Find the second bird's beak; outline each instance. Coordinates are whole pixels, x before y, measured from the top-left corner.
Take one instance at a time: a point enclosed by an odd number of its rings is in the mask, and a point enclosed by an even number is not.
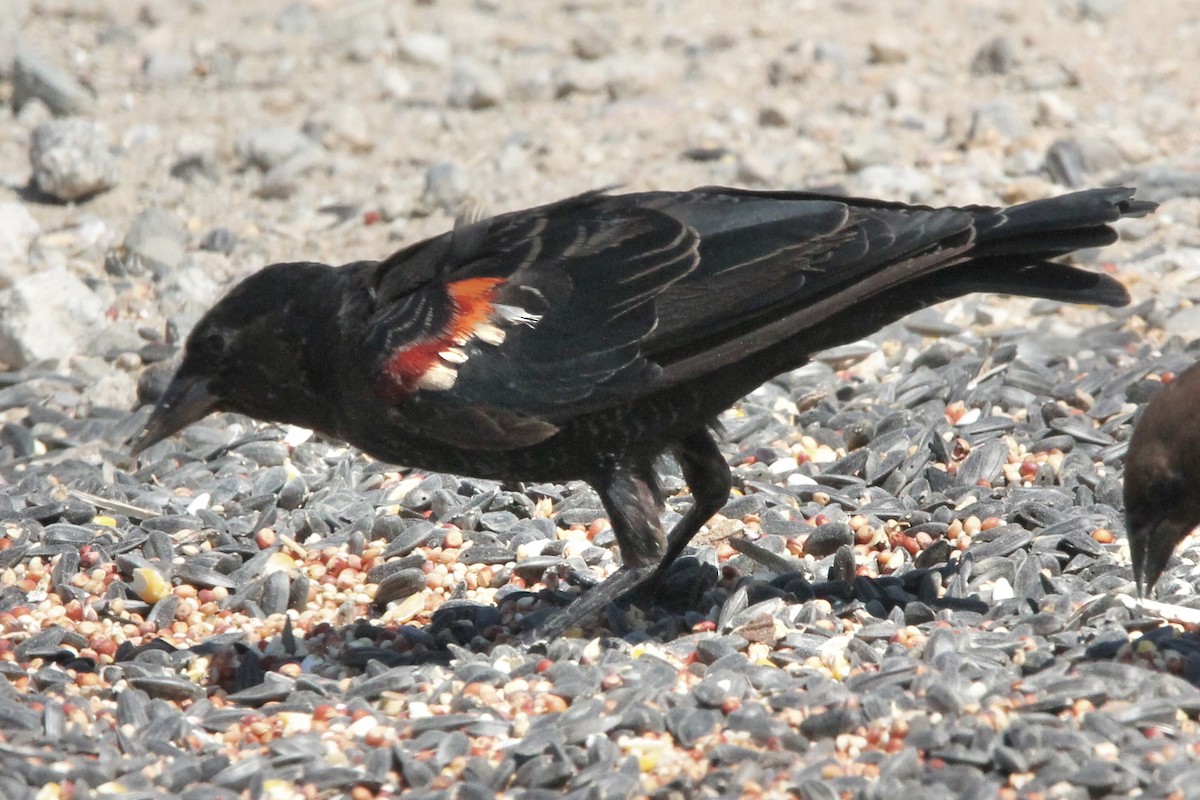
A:
[[[1146,529],[1153,525],[1129,530],[1128,534],[1132,567],[1139,597],[1145,597],[1147,589],[1145,585],[1145,574],[1147,546],[1150,531]]]
[[[1163,526],[1170,524],[1168,519],[1152,519],[1137,524],[1127,526],[1133,572],[1140,597],[1146,597],[1164,571],[1172,553],[1177,540],[1166,535]]]
[[[171,382],[157,404],[145,426],[129,443],[131,454],[136,454],[206,416],[216,405],[217,397],[211,392],[208,379],[181,376],[177,375]]]

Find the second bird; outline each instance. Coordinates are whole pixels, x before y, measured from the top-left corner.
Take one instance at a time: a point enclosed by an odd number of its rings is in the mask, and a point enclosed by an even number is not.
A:
[[[732,478],[712,432],[718,415],[742,396],[779,373],[802,366],[815,351],[856,340],[920,308],[976,290],[1120,306],[1128,294],[1115,279],[1052,260],[1066,253],[1115,241],[1114,221],[1154,210],[1127,188],[1090,190],[1012,207],[937,208],[806,193],[761,192],[712,187],[683,192],[589,193],[545,206],[457,224],[451,232],[406,248],[381,261],[356,262],[339,268],[308,262],[275,264],[244,280],[202,318],[189,336],[180,368],[133,446],[138,451],[218,409],[301,426],[341,438],[377,458],[410,467],[506,480],[586,481],[599,493],[619,545],[624,567],[539,631],[554,636],[671,563],[728,497]],[[659,523],[664,499],[654,462],[667,451],[676,457],[696,502],[667,535]]]
[[[1196,491],[1195,482],[1200,473],[1200,429],[1195,422],[1200,414],[1200,365],[1194,365],[1162,388],[1144,409],[1134,431],[1125,460],[1124,497],[1127,531],[1135,580],[1140,594],[1147,594],[1160,578],[1176,548],[1200,522],[1200,492]]]

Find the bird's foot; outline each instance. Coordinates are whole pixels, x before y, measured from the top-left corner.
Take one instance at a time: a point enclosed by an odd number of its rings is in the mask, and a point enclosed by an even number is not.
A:
[[[656,567],[652,565],[643,567],[623,567],[607,579],[585,592],[564,609],[522,637],[522,641],[526,646],[545,645],[577,626],[591,619],[610,603],[632,591],[655,573]]]

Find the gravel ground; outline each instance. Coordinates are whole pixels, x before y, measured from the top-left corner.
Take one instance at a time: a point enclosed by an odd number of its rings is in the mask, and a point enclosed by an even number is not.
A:
[[[663,797],[1192,797],[1200,784],[1200,541],[1184,543],[1148,605],[1135,604],[1121,509],[1121,460],[1139,404],[1191,361],[1200,321],[1200,70],[1194,68],[1200,13],[1189,0],[1005,0],[863,3],[572,0],[568,2],[317,0],[302,2],[3,0],[0,35],[0,441],[0,798]],[[1122,243],[1080,258],[1125,280],[1136,302],[1116,311],[977,296],[923,312],[761,388],[724,418],[736,491],[653,598],[531,653],[518,635],[616,567],[614,543],[595,494],[582,484],[513,486],[375,463],[335,441],[219,414],[132,461],[121,445],[145,417],[128,411],[161,390],[182,336],[228,283],[270,261],[371,259],[447,227],[465,200],[500,212],[604,185],[663,189],[715,183],[771,188],[821,187],[924,203],[1014,202],[1120,181],[1163,203],[1157,216],[1121,223]],[[673,515],[690,502],[675,465],[665,464]]]

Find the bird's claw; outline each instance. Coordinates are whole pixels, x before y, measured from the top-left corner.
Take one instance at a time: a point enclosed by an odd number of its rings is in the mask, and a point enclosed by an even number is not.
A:
[[[623,567],[607,579],[582,594],[564,609],[521,637],[522,643],[529,649],[544,648],[551,642],[578,626],[589,621],[610,603],[632,591],[655,572],[655,566],[640,567]]]

